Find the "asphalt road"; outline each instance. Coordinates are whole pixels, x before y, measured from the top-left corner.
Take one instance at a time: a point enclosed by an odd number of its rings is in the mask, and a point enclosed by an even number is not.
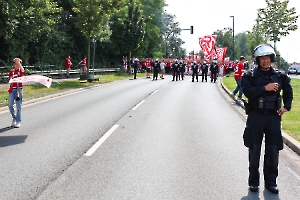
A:
[[[146,79],[128,80],[82,90],[59,98],[50,99],[40,103],[24,106],[22,113],[23,119],[21,128],[17,129],[6,128],[12,122],[8,112],[0,112],[0,199],[106,199],[235,199],[278,199],[291,200],[300,199],[300,158],[286,146],[280,155],[280,174],[278,179],[279,195],[271,194],[263,188],[263,177],[261,177],[261,185],[259,193],[248,192],[247,181],[248,171],[247,148],[243,146],[242,135],[245,125],[245,116],[242,110],[222,91],[217,83],[191,83],[191,76],[182,81],[172,82],[168,75],[164,80],[153,81]]]

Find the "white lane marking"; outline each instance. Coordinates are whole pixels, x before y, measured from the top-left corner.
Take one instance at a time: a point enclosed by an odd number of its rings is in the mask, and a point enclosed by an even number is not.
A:
[[[169,85],[170,84],[167,84],[162,87],[165,87]]]
[[[120,125],[114,125],[111,129],[104,134],[92,147],[83,155],[87,156],[91,156],[103,143],[118,127]]]
[[[157,90],[152,93],[150,94],[152,95],[156,93],[157,92],[159,91]]]
[[[145,100],[143,100],[133,108],[132,109],[132,110],[136,110],[141,104],[145,102]]]

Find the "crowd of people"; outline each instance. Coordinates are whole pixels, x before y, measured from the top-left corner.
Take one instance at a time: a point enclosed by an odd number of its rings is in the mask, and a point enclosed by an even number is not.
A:
[[[202,82],[205,81],[207,82],[207,76],[210,76],[212,82],[216,82],[218,76],[228,76],[235,71],[239,64],[238,59],[234,62],[219,62],[216,60],[212,60],[196,59],[194,60],[190,59],[186,60],[174,58],[162,58],[158,59],[152,58],[140,58],[142,59],[135,58],[131,58],[129,67],[125,58],[123,58],[122,63],[122,68],[124,72],[133,73],[134,75],[134,80],[136,77],[136,73],[141,72],[146,72],[146,78],[151,79],[151,73],[153,73],[152,79],[157,80],[157,74],[160,73],[160,78],[164,79],[165,74],[173,74],[173,81],[183,80],[186,75],[192,75],[192,81],[198,81],[198,75],[202,76]],[[244,67],[247,68],[248,66],[248,62],[244,62]]]

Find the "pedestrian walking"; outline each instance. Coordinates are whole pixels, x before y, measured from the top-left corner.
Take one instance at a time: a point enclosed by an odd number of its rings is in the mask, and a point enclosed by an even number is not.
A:
[[[85,59],[82,59],[79,63],[80,66],[81,64],[80,74],[82,75],[83,74],[87,74],[87,68],[86,61],[86,57],[83,58]]]
[[[242,76],[242,75],[244,72],[244,64],[245,58],[244,56],[240,56],[239,62],[238,65],[236,65],[234,73],[234,78],[236,82],[237,86],[236,87],[231,95],[234,98],[237,93],[238,92],[239,92],[238,97],[240,99],[242,99],[243,92],[241,84]]]
[[[23,84],[21,83],[11,83],[8,92],[9,92],[8,99],[8,105],[12,118],[12,122],[11,126],[14,127],[19,128],[21,125],[21,117],[22,101],[23,93],[22,88],[23,90]],[[15,78],[24,76],[24,69],[22,66],[22,60],[19,58],[14,58],[13,61],[14,69],[10,70],[9,73],[9,80]],[[16,104],[16,109],[15,111],[14,104]]]
[[[160,78],[163,79],[164,79],[165,71],[165,63],[163,59],[162,62],[160,64],[160,70],[161,74]]]
[[[66,74],[66,78],[69,78],[70,76],[71,65],[72,65],[71,61],[71,57],[69,55],[65,60]]]
[[[277,72],[271,66],[271,62],[275,62],[276,55],[274,50],[271,46],[263,44],[255,48],[253,54],[254,59],[258,67],[255,69],[244,74],[241,81],[244,94],[248,99],[248,103],[245,101],[245,108],[248,115],[246,125],[243,136],[245,146],[249,148],[249,175],[248,180],[249,190],[253,192],[257,192],[259,188],[260,182],[259,166],[261,151],[262,140],[265,138],[265,149],[263,171],[265,188],[271,192],[276,194],[279,192],[276,180],[278,176],[278,169],[279,151],[283,149],[283,141],[281,131],[281,119],[282,115],[291,109],[293,97],[293,91],[291,86],[289,77],[287,75]]]

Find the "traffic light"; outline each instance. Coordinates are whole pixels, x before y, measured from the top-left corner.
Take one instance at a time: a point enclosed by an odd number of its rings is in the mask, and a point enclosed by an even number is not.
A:
[[[193,34],[193,26],[191,26],[190,29],[190,34]]]

